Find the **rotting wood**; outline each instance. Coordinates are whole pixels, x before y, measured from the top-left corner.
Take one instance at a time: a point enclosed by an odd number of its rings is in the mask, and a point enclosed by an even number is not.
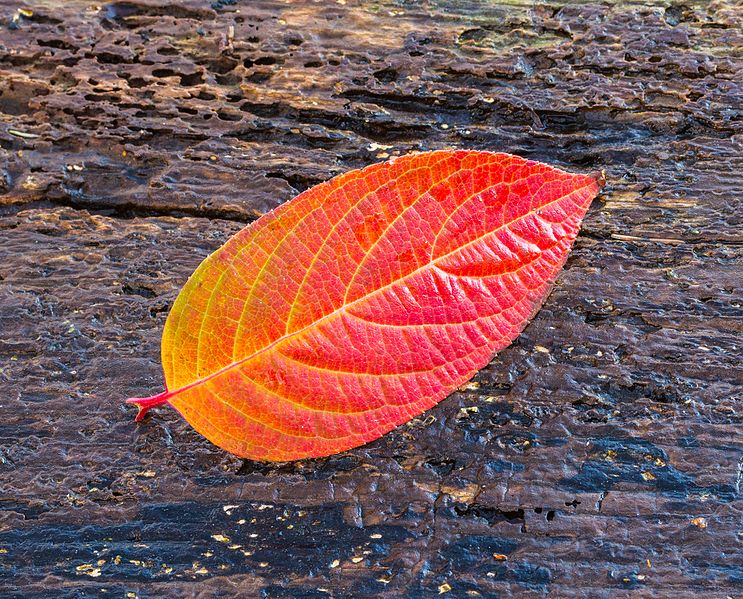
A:
[[[0,1],[0,370],[3,386],[0,458],[0,585],[3,597],[98,596],[105,587],[111,595],[317,597],[360,597],[577,596],[738,596],[743,588],[741,389],[740,189],[743,170],[741,12],[734,2],[548,4],[479,2],[207,2],[21,3]],[[161,385],[158,340],[169,305],[197,263],[245,223],[320,180],[392,155],[447,146],[504,150],[578,170],[606,169],[609,184],[588,215],[576,248],[545,307],[515,345],[500,354],[474,381],[416,421],[367,446],[327,459],[276,466],[238,460],[210,445],[169,411],[136,427],[120,399]]]

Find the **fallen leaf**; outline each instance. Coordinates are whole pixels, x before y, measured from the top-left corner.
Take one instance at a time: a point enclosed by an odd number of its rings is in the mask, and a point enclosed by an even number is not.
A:
[[[508,154],[473,151],[440,151],[410,155],[340,175],[303,193],[240,231],[199,266],[180,292],[167,319],[162,341],[162,359],[167,390],[157,396],[127,400],[139,406],[138,421],[152,406],[167,403],[176,408],[195,429],[217,445],[237,455],[258,460],[282,461],[329,455],[370,442],[430,408],[464,383],[515,339],[545,299],[578,232],[582,218],[603,183],[602,175],[576,175]]]

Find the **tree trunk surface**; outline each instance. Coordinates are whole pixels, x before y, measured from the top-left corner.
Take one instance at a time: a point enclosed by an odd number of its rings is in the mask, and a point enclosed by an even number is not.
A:
[[[183,1],[137,0],[107,3],[0,0],[0,596],[7,598],[153,597],[382,598],[475,597],[740,597],[743,592],[743,449],[741,396],[743,129],[743,13],[737,1],[535,3],[524,0]],[[158,409],[137,426],[124,398],[163,390],[158,344],[170,304],[197,264],[247,222],[336,174],[410,151],[466,147],[510,152],[579,172],[605,169],[608,183],[592,207],[568,262],[545,306],[517,341],[465,386],[433,409],[371,444],[325,459],[269,465],[232,457],[197,434],[172,410]]]

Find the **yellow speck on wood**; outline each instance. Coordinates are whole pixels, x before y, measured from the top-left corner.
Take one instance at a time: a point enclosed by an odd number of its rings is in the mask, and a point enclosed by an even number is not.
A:
[[[24,181],[21,185],[22,188],[26,190],[31,190],[40,189],[40,184],[37,178],[32,175],[28,175]]]
[[[356,556],[352,558],[351,557],[351,562],[354,563],[358,563],[362,561],[364,557]]]
[[[382,535],[378,533],[377,533],[370,535],[370,538],[373,539],[381,539],[382,537]]]
[[[534,347],[536,351],[542,353],[550,353],[548,348],[545,347],[540,345],[538,345]]]
[[[707,522],[706,518],[702,517],[697,517],[693,519],[692,518],[691,523],[701,529],[706,529],[708,525]]]
[[[335,568],[339,566],[340,565],[340,561],[337,559],[335,560],[333,560],[330,565],[330,568]]]
[[[655,480],[656,478],[651,472],[643,471],[641,474],[642,478],[647,481]]]
[[[471,406],[465,407],[460,409],[457,415],[457,420],[461,420],[468,417],[470,413],[471,414],[480,412],[478,406]]]
[[[34,139],[40,136],[32,133],[20,131],[15,129],[8,129],[7,132],[11,135],[22,138],[27,139]]]
[[[219,542],[228,543],[230,542],[230,538],[224,535],[220,534],[213,534],[215,535],[211,535],[213,539]]]
[[[470,503],[480,494],[481,490],[480,485],[473,483],[466,485],[462,488],[446,485],[442,486],[441,491],[458,501],[464,503]]]
[[[439,594],[444,594],[449,592],[453,588],[446,582],[440,585],[439,584],[438,590]]]
[[[497,553],[493,553],[493,558],[499,561],[507,560],[508,558],[506,555]]]

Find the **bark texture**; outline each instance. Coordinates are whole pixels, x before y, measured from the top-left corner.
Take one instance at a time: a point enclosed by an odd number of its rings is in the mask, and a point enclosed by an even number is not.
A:
[[[0,597],[302,597],[734,597],[743,593],[743,447],[741,398],[743,127],[743,13],[735,0],[640,3],[578,3],[465,0],[214,1],[0,2]],[[521,337],[466,386],[419,419],[362,448],[325,459],[273,466],[233,458],[202,439],[172,411],[161,410],[137,426],[121,399],[161,389],[158,343],[169,305],[198,262],[248,221],[339,172],[412,151],[454,147],[508,151],[578,171],[605,168],[608,181],[549,300]]]

